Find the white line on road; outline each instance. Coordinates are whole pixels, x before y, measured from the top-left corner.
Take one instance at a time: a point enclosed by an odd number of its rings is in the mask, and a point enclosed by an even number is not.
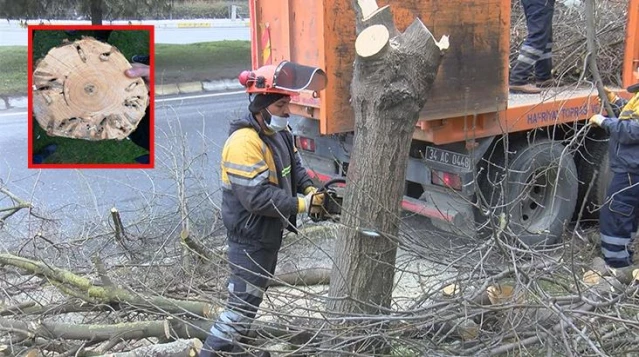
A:
[[[159,103],[164,102],[179,101],[183,100],[203,98],[212,97],[219,97],[238,94],[247,93],[244,91],[235,91],[233,92],[217,93],[188,96],[179,97],[171,98],[157,99],[154,101]],[[0,113],[0,117],[12,116],[25,115],[29,113],[25,111],[26,112],[4,113]]]
[[[27,114],[26,110],[25,112],[6,113],[4,113],[0,114],[0,117],[11,116],[25,115]]]

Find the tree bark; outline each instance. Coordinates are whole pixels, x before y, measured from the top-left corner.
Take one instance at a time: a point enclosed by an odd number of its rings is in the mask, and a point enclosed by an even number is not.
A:
[[[398,232],[401,200],[403,196],[405,175],[411,139],[421,109],[424,105],[441,61],[442,50],[427,28],[417,18],[402,35],[396,29],[388,6],[371,11],[370,1],[366,0],[365,8],[359,9],[356,46],[357,57],[355,61],[351,93],[355,117],[355,138],[348,171],[343,212],[341,218],[342,227],[339,231],[335,249],[336,257],[330,280],[328,311],[344,314],[384,314],[389,311],[394,277],[397,244],[394,238]],[[359,353],[369,354],[384,353],[372,344],[362,350],[362,344],[356,347]],[[362,230],[373,230],[379,234],[365,234]]]
[[[174,318],[168,318],[164,320],[144,321],[100,325],[82,324],[71,324],[58,322],[38,321],[21,321],[0,317],[0,330],[7,334],[15,334],[30,340],[39,339],[49,342],[62,339],[67,340],[89,341],[93,344],[111,340],[115,338],[122,340],[137,340],[149,338],[168,339],[198,339],[203,340],[207,338],[213,321],[209,320],[185,320]],[[265,336],[272,340],[276,339],[282,342],[287,341],[299,345],[307,344],[314,339],[322,339],[323,335],[318,333],[292,329],[288,326],[275,323],[257,323],[253,326],[252,337]],[[4,351],[0,347],[0,354]]]
[[[106,354],[101,357],[151,357],[155,356],[160,357],[196,357],[201,349],[202,347],[202,342],[196,338],[186,340],[180,340],[168,343],[151,345],[137,348],[131,351],[107,354]]]
[[[177,319],[169,319],[162,321],[146,321],[105,325],[70,324],[41,321],[40,323],[0,318],[0,327],[5,331],[23,331],[28,333],[30,338],[40,337],[48,339],[87,340],[94,342],[109,341],[113,336],[117,336],[123,340],[143,339],[152,337],[161,338],[169,338],[173,337],[182,338],[196,338],[205,339],[213,322],[204,320],[181,321]]]
[[[92,25],[102,25],[103,15],[102,7],[103,3],[103,0],[90,0],[90,13]]]

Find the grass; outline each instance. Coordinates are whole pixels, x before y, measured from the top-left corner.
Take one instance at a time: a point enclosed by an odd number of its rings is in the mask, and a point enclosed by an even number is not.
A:
[[[34,62],[44,57],[50,49],[63,43],[64,40],[74,41],[85,36],[97,37],[94,31],[75,31],[70,33],[63,31],[34,31],[33,46],[33,56]],[[148,54],[149,50],[149,35],[147,31],[139,31],[112,31],[108,37],[108,42],[116,47],[129,61],[132,55],[139,54]]]
[[[27,89],[27,82],[26,78],[27,70],[27,48],[24,46],[4,46],[0,48],[0,95],[22,93],[26,93]]]
[[[156,60],[155,80],[157,84],[182,82],[187,81],[214,80],[229,78],[235,78],[243,70],[251,68],[250,47],[250,41],[220,41],[180,45],[159,44],[155,46]]]
[[[33,141],[33,152],[37,153],[49,144],[56,144],[58,149],[43,163],[50,164],[60,164],[65,163],[80,164],[95,164],[93,163],[108,164],[135,163],[135,158],[148,153],[148,151],[138,146],[129,140],[125,140],[119,141],[115,140],[93,141],[60,137],[54,137],[48,136],[44,130],[39,127],[34,118],[33,123],[34,132]]]
[[[157,84],[175,83],[202,80],[213,80],[227,78],[235,78],[242,70],[251,68],[250,49],[250,41],[221,41],[181,45],[159,44],[155,46],[156,76],[155,80]],[[23,46],[0,47],[0,90],[0,96],[17,95],[26,95],[27,69],[27,48]],[[110,41],[129,59],[134,54],[143,54],[145,48],[143,44],[131,40],[132,34],[118,32],[111,33]],[[63,39],[70,38],[59,31],[50,31],[51,33],[42,42],[34,43],[34,59],[42,58],[47,53],[49,48],[61,44]]]
[[[156,84],[219,79],[236,77],[242,70],[251,68],[250,41],[223,41],[182,45],[155,45]],[[135,163],[134,158],[149,152],[128,140],[89,141],[49,136],[33,121],[33,153],[37,152],[50,144],[57,144],[56,152],[46,159],[45,163]],[[0,47],[0,84],[0,96],[15,95],[26,95],[27,48],[22,46],[14,47]],[[110,34],[108,42],[117,47],[128,60],[135,54],[148,54],[148,37],[144,31],[114,31]],[[78,31],[70,35],[63,31],[38,31],[34,33],[33,46],[33,54],[34,62],[46,55],[50,48],[60,45],[65,38],[72,41],[84,35],[94,36],[93,31]]]

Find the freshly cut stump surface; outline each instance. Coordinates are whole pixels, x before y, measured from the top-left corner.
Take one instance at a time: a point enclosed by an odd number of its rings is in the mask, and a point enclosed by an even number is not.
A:
[[[132,66],[115,47],[86,36],[86,38],[51,49],[48,53],[37,65],[33,74],[33,112],[40,126],[50,135],[91,140],[124,139],[135,129],[142,118],[149,103],[148,90],[142,78],[129,78],[123,72]]]

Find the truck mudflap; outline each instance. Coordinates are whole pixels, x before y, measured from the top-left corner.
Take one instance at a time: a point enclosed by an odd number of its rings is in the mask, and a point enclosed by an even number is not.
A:
[[[458,233],[468,233],[474,230],[469,224],[474,225],[474,221],[472,207],[467,201],[453,197],[444,193],[434,192],[424,193],[421,199],[417,199],[407,196],[403,197],[401,204],[403,210],[422,216],[429,218],[435,227],[449,232]],[[310,177],[322,183],[329,181],[333,177],[311,170],[307,170]]]

